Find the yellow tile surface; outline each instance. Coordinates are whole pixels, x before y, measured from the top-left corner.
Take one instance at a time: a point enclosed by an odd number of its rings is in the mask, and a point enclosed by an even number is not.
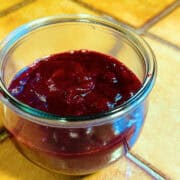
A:
[[[175,10],[166,17],[164,18],[152,27],[149,31],[154,34],[155,34],[164,39],[171,42],[172,43],[177,45],[180,46],[180,8],[178,8]]]
[[[154,89],[149,98],[150,99],[149,110],[147,118],[141,135],[137,143],[134,148],[137,153],[146,160],[151,163],[174,180],[178,180],[180,176],[180,170],[179,172],[180,162],[180,158],[179,154],[180,150],[180,112],[180,98],[179,94],[180,90],[180,58],[180,52],[162,44],[158,43],[152,39],[146,38],[146,39],[154,50],[157,59],[158,67],[158,72],[156,84]]]
[[[0,0],[0,13],[3,9],[4,10],[10,7],[23,1],[24,0]]]
[[[0,18],[0,40],[3,38],[11,31],[15,28],[23,24],[35,19],[47,16],[61,14],[73,14],[80,13],[95,14],[95,13],[69,0],[59,0],[61,1],[55,0],[38,0],[34,2],[33,2],[18,10],[11,13],[6,16]]]
[[[3,180],[40,180],[38,179],[47,180],[100,180],[113,180],[122,180],[126,179],[131,180],[139,180],[139,177],[143,178],[143,180],[151,180],[152,178],[139,168],[137,167],[132,163],[124,158],[112,165],[94,174],[88,176],[78,177],[72,177],[54,173],[49,172],[42,169],[34,165],[23,157],[15,148],[13,144],[12,144],[10,140],[7,140],[0,144],[0,161],[1,159],[0,167],[0,179]]]
[[[95,0],[77,0],[83,2],[84,2],[97,9],[109,14],[110,15],[115,17],[118,19],[136,27],[142,26],[142,25],[150,19],[152,18],[159,13],[165,8],[173,2],[175,1],[173,0],[157,0],[159,1],[153,0],[106,0],[101,1]]]

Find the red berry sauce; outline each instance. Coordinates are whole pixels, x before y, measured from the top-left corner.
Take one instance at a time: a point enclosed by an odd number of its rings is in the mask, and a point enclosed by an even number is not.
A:
[[[135,75],[124,65],[112,57],[96,52],[84,50],[78,50],[80,51],[67,52],[50,56],[37,61],[31,66],[18,73],[9,86],[9,91],[19,100],[30,106],[38,109],[47,112],[62,116],[67,116],[74,115],[74,116],[95,114],[101,112],[107,111],[121,104],[135,94],[141,88],[141,83]]]
[[[13,79],[9,87],[10,93],[19,100],[32,107],[43,111],[61,116],[71,116],[90,115],[108,111],[128,100],[131,97],[142,87],[141,83],[137,77],[124,65],[113,57],[93,51],[83,50],[78,50],[52,55],[37,61],[32,65],[21,70]],[[49,169],[66,174],[77,175],[81,175],[91,173],[115,161],[123,154],[122,150],[124,146],[132,146],[136,140],[141,128],[144,118],[144,107],[141,105],[121,118],[111,120],[109,123],[98,125],[78,128],[54,127],[37,124],[27,120],[19,116],[14,119],[13,125],[9,130],[12,134],[17,145],[21,151],[30,159],[37,164]]]

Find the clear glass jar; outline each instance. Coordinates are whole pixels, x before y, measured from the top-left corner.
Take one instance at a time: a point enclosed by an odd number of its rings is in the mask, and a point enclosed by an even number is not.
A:
[[[12,140],[23,155],[36,164],[40,166],[56,172],[72,175],[82,175],[92,173],[112,163],[118,159],[133,146],[139,136],[147,111],[147,98],[154,84],[156,73],[156,64],[154,55],[149,47],[143,39],[122,25],[111,22],[103,18],[80,14],[78,15],[70,15],[56,16],[39,19],[24,25],[15,30],[0,43],[0,83],[1,99],[4,105],[4,124],[12,136]],[[108,54],[118,59],[133,71],[142,82],[142,88],[131,98],[126,102],[112,110],[104,113],[100,113],[92,116],[66,117],[61,117],[43,112],[32,108],[15,99],[7,90],[12,79],[17,72],[37,59],[53,54],[66,51],[79,49],[87,49]]]

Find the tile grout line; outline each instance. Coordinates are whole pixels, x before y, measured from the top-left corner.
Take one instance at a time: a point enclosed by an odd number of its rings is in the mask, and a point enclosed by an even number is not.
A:
[[[161,37],[158,36],[152,33],[148,32],[140,32],[139,30],[125,24],[121,22],[116,20],[112,17],[110,16],[106,16],[105,14],[104,18],[106,18],[106,19],[111,21],[112,22],[117,23],[115,24],[119,24],[130,29],[140,35],[145,35],[150,38],[153,39],[154,39],[159,42],[163,44],[167,44],[166,45],[171,47],[176,50],[180,50],[180,47],[176,45],[171,42],[161,38]]]
[[[149,32],[146,32],[141,35],[146,35],[146,36],[159,42],[160,43],[161,43],[173,48],[175,50],[180,51],[180,47],[179,46],[172,43],[171,42],[161,38],[158,36],[154,34]]]
[[[2,17],[8,15],[8,14],[17,10],[21,8],[21,7],[25,7],[24,6],[29,4],[37,0],[24,0],[20,2],[5,9],[0,11],[0,17]]]
[[[105,11],[98,9],[86,3],[81,0],[71,0],[71,1],[80,5],[80,6],[84,6],[83,7],[95,12],[96,13],[105,17],[105,18],[107,17],[112,19],[117,22],[120,22],[125,25],[133,29],[135,29],[134,27],[127,22],[123,21],[124,20],[119,20],[119,19],[110,14],[105,12]]]
[[[142,157],[138,155],[133,152],[127,152],[126,155],[127,158],[136,165],[142,169],[156,180],[170,180],[170,178],[168,177],[163,173],[151,164],[143,159],[142,158]]]
[[[177,8],[179,4],[180,4],[178,0],[177,0],[164,9],[157,15],[154,16],[148,21],[141,26],[136,28],[136,27],[133,26],[127,22],[124,21],[117,18],[109,13],[106,12],[102,10],[96,8],[81,0],[70,0],[84,7],[108,18],[113,20],[117,22],[120,22],[128,27],[130,27],[130,28],[135,30],[139,34],[141,34],[148,29],[153,25],[173,11],[173,10]]]
[[[101,15],[105,18],[111,21],[114,21],[114,23],[120,24],[124,26],[129,28],[134,31],[140,35],[146,35],[151,38],[156,40],[161,43],[165,44],[177,50],[179,50],[180,48],[174,44],[168,41],[163,39],[156,35],[148,32],[146,32],[151,26],[158,22],[158,20],[162,19],[163,18],[169,14],[175,9],[178,7],[179,3],[179,1],[178,0],[176,1],[168,7],[162,12],[159,15],[152,18],[151,23],[150,21],[147,25],[146,22],[142,27],[138,28],[136,28],[127,23],[128,22],[121,21],[115,17],[110,15],[105,12],[95,8],[88,4],[83,2],[80,0],[70,0],[76,3]]]
[[[148,30],[155,24],[159,22],[160,20],[169,15],[172,11],[176,9],[180,3],[179,2],[178,0],[176,1],[172,4],[170,5],[162,11],[157,15],[152,18],[143,25],[142,27],[138,28],[139,33],[142,34]]]

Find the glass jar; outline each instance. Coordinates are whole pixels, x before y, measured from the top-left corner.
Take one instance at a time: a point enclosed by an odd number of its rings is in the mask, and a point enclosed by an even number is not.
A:
[[[116,161],[133,146],[139,136],[147,111],[147,98],[154,84],[156,73],[156,64],[154,55],[149,47],[143,39],[122,25],[111,22],[103,18],[82,14],[77,15],[66,15],[49,17],[36,20],[22,26],[18,28],[5,38],[0,45],[0,82],[1,100],[4,105],[3,115],[4,119],[4,125],[10,133],[13,141],[22,154],[37,165],[56,172],[72,175],[83,175],[92,173]],[[135,73],[142,83],[142,87],[134,96],[124,103],[108,112],[87,116],[74,116],[62,117],[46,113],[28,106],[14,98],[8,91],[8,87],[12,79],[17,72],[26,66],[30,65],[35,59],[40,58],[61,52],[79,49],[86,49],[95,51],[110,55],[121,61]]]

